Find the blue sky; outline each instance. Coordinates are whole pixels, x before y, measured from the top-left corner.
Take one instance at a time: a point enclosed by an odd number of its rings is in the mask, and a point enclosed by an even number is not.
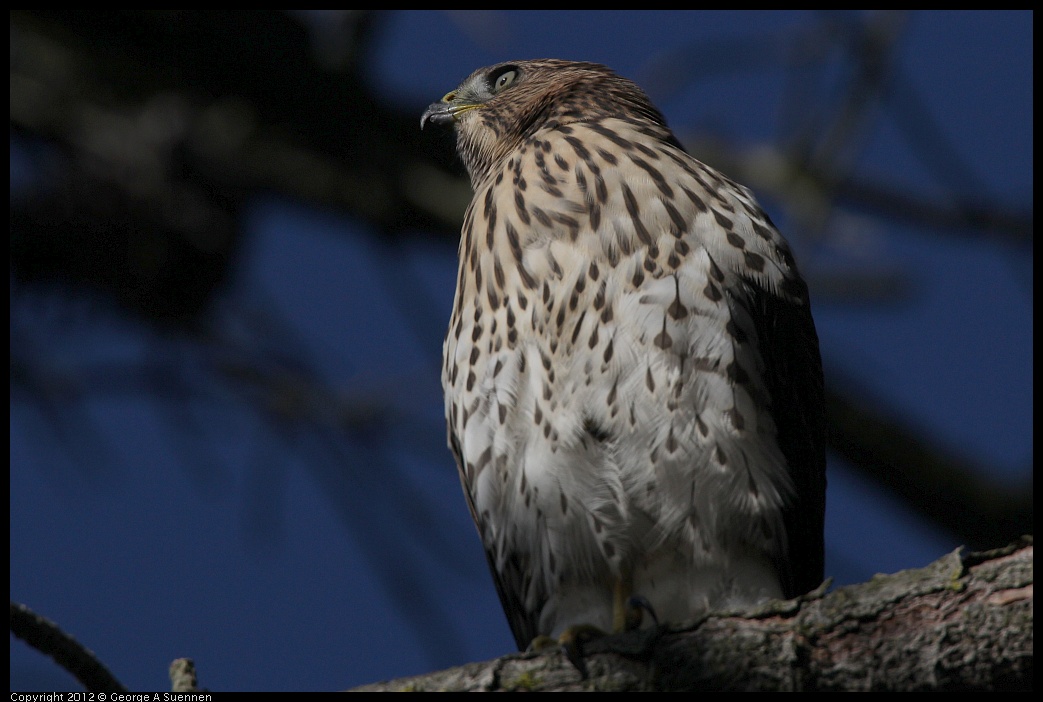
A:
[[[220,333],[231,348],[258,348],[289,359],[303,354],[333,389],[373,411],[356,434],[273,425],[218,388],[185,407],[119,392],[85,398],[78,410],[95,432],[75,456],[62,448],[39,404],[11,393],[11,593],[85,643],[133,690],[165,690],[168,662],[183,655],[197,660],[202,684],[214,690],[329,690],[499,656],[514,648],[445,444],[439,371],[441,339],[455,284],[455,250],[419,233],[397,250],[398,261],[389,268],[387,246],[365,224],[345,215],[261,195],[248,206],[246,245],[218,315]],[[777,202],[764,202],[792,243],[810,282],[827,375],[853,378],[922,434],[990,469],[993,478],[1019,484],[1030,477],[1032,461],[1032,272],[1029,251],[976,232],[913,229],[854,210],[838,210],[814,237],[786,228],[798,220]],[[712,135],[748,149],[784,138],[794,73],[751,50],[741,70],[729,48],[820,25],[818,13],[648,12],[430,12],[394,12],[377,40],[370,82],[389,101],[418,114],[479,66],[515,58],[556,57],[599,61],[646,86],[679,135]],[[870,111],[851,161],[854,174],[960,202],[994,202],[1032,211],[1032,13],[912,13],[900,31],[895,95]],[[842,584],[905,568],[922,566],[960,545],[954,537],[922,521],[835,459],[830,459],[826,571]],[[39,300],[12,301],[12,335],[35,344],[50,367],[74,370],[97,358],[130,364],[177,355],[190,377],[205,383],[205,361],[192,346],[145,332],[115,311],[70,324],[61,308],[40,315]],[[892,274],[910,284],[898,301],[867,301],[816,293],[816,283],[868,271]],[[11,689],[77,689],[76,683],[45,659],[12,638]],[[807,82],[807,110],[827,105],[846,75],[839,51],[825,59],[826,69],[796,75]],[[908,114],[910,95],[933,126],[931,138],[953,147],[948,162],[931,161]],[[409,307],[383,304],[406,279],[420,290]],[[32,168],[14,151],[12,179]]]

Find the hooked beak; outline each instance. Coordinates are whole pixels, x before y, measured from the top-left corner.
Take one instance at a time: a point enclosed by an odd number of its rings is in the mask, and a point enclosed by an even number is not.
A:
[[[432,103],[421,116],[421,130],[429,122],[433,124],[444,124],[455,120],[457,115],[467,111],[481,106],[481,103],[468,102],[460,99],[455,91],[445,95],[440,102]]]

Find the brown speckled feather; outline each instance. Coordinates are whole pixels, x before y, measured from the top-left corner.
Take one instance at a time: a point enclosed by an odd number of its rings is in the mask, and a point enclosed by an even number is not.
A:
[[[796,596],[822,580],[825,471],[822,369],[808,295],[788,246],[749,191],[686,153],[638,86],[597,64],[539,59],[506,63],[478,70],[426,112],[421,122],[452,124],[475,194],[463,222],[456,296],[444,347],[443,379],[450,447],[518,647],[578,624],[613,627],[613,593],[620,588],[649,600],[661,621],[680,621],[712,608],[743,606],[768,598]]]

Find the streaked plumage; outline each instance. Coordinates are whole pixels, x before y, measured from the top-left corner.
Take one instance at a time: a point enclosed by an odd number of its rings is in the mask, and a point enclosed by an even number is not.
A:
[[[559,636],[567,627],[590,624],[611,630],[616,589],[648,599],[660,620],[679,621],[713,609],[803,593],[822,581],[825,474],[822,371],[807,291],[787,245],[748,190],[686,154],[660,114],[635,84],[596,64],[537,59],[479,69],[425,113],[422,122],[452,123],[475,193],[463,223],[456,296],[444,347],[443,379],[450,446],[515,639],[522,649],[537,635]]]

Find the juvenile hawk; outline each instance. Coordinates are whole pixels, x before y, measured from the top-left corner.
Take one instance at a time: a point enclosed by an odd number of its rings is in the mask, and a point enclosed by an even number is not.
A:
[[[602,65],[554,60],[508,62],[478,70],[424,113],[421,123],[452,124],[475,194],[463,221],[456,296],[444,347],[443,381],[450,447],[517,645],[586,625],[619,631],[630,596],[644,597],[660,620],[681,621],[711,609],[806,593],[822,581],[825,474],[823,376],[808,294],[787,244],[747,189],[688,155],[642,90]]]

